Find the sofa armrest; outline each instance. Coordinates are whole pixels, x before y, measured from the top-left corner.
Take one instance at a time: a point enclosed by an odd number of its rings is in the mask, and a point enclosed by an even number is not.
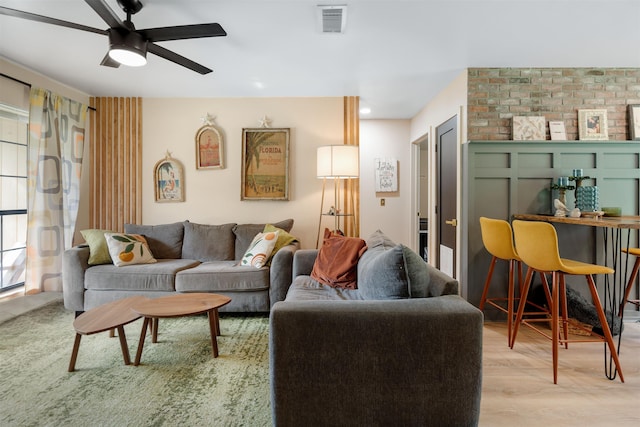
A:
[[[80,245],[64,251],[63,256],[62,276],[64,305],[66,309],[79,312],[84,311],[84,282],[85,272],[89,267],[88,261],[90,253],[89,246],[85,245]]]
[[[429,285],[429,296],[434,297],[445,295],[459,295],[459,285],[458,281],[440,270],[429,264],[427,264],[427,270],[430,276]]]
[[[270,364],[272,420],[274,426],[394,425],[449,426],[476,426],[479,419],[482,370],[482,337],[483,315],[479,310],[457,295],[401,300],[369,301],[319,301],[279,302],[274,305],[270,314]]]
[[[270,280],[269,291],[270,307],[278,301],[283,301],[292,282],[292,266],[294,255],[297,252],[298,244],[294,243],[281,248],[272,258],[270,268]]]
[[[294,256],[293,263],[293,278],[302,275],[311,275],[312,269],[319,250],[315,249],[303,249],[296,251]]]

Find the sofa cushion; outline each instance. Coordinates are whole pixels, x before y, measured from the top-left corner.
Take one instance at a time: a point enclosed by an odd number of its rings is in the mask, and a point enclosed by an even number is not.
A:
[[[205,262],[193,268],[179,272],[176,276],[175,286],[177,292],[213,292],[236,291],[247,291],[268,290],[270,282],[269,268],[265,267],[258,269],[251,266],[242,266],[238,265],[237,261],[212,261],[210,262]]]
[[[410,298],[423,298],[431,296],[430,287],[431,278],[429,273],[428,264],[415,252],[409,248],[403,245],[400,245],[402,248],[407,275],[409,283],[409,294]]]
[[[133,265],[122,268],[116,266],[112,264],[98,265],[87,269],[85,273],[85,278],[84,282],[86,289],[101,290],[120,290],[169,291],[175,291],[175,280],[177,272],[194,267],[200,264],[198,261],[185,259],[159,259],[157,263],[151,264],[143,264]]]
[[[233,232],[235,235],[235,259],[240,260],[246,251],[253,239],[258,233],[262,232],[267,224],[263,223],[261,224],[238,224],[233,228]],[[268,223],[287,232],[290,232],[294,223],[294,219],[287,219],[282,221],[273,223]]]
[[[293,282],[289,288],[286,296],[285,301],[306,301],[329,300],[362,300],[363,298],[357,289],[349,289],[329,286],[321,283],[315,280],[310,276],[305,275],[301,275],[294,278]]]
[[[124,224],[125,233],[134,234],[141,234],[146,238],[150,250],[156,259],[178,259],[182,257],[182,252],[184,229],[182,222],[168,224],[152,225]]]
[[[182,249],[182,254],[183,258],[194,259],[204,262],[209,261],[219,261],[234,260],[234,248],[235,244],[234,240],[233,228],[236,224],[232,223],[217,225],[210,225],[200,224],[184,221],[184,241]]]
[[[114,232],[113,230],[88,229],[80,232],[86,242],[89,246],[90,252],[88,263],[90,265],[96,265],[112,263],[112,261],[104,234]]]
[[[347,237],[331,232],[325,228],[324,239],[313,266],[311,273],[311,277],[321,283],[331,286],[352,289],[357,289],[357,266],[359,258],[366,250],[366,244],[363,239],[352,237]]]
[[[150,251],[144,236],[137,234],[109,233],[105,233],[105,237],[114,266],[115,265],[119,267],[129,265],[155,263],[157,262]]]
[[[407,274],[405,267],[403,251],[401,245],[397,245],[389,250],[382,246],[378,246],[368,250],[363,254],[358,263],[357,269],[358,277],[358,288],[364,299],[394,299],[409,298],[409,286]]]
[[[268,231],[270,232],[259,233],[256,235],[239,263],[244,266],[252,266],[257,268],[261,268],[266,264],[272,253],[278,238],[279,231]]]
[[[394,242],[380,230],[377,230],[366,239],[365,239],[368,249],[373,249],[378,248],[389,249],[395,247],[396,243]]]

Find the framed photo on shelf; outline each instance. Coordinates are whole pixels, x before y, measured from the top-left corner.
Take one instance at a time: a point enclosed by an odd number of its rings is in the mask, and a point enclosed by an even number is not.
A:
[[[290,128],[244,128],[242,135],[242,166],[241,189],[241,200],[289,200],[289,160]]]
[[[184,170],[181,162],[173,158],[168,152],[165,158],[157,162],[154,168],[155,202],[182,202],[185,200],[184,185]]]
[[[512,119],[512,128],[513,140],[546,140],[545,129],[545,116],[514,116]]]
[[[608,140],[607,109],[586,109],[578,111],[579,140]]]
[[[221,132],[215,127],[211,125],[202,126],[197,132],[195,137],[196,149],[196,165],[197,169],[220,169],[224,168],[224,141]]]
[[[629,116],[629,135],[631,140],[640,140],[640,105],[632,104],[628,106]]]
[[[551,140],[557,140],[566,141],[567,139],[565,125],[564,121],[549,121],[549,125],[550,135]]]

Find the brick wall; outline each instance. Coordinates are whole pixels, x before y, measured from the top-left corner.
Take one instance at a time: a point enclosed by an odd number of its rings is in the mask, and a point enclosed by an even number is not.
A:
[[[627,104],[640,104],[640,68],[469,68],[468,73],[468,140],[512,140],[512,127],[511,120],[513,116],[544,116],[546,120],[546,139],[550,139],[548,125],[549,120],[564,120],[568,140],[578,140],[578,109],[607,109],[607,115],[609,140],[629,140]]]

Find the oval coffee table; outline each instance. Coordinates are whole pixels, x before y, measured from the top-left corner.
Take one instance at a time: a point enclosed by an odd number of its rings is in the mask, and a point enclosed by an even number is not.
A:
[[[130,365],[130,360],[129,353],[123,326],[140,318],[142,316],[130,309],[134,305],[145,301],[149,299],[142,296],[134,296],[104,304],[83,313],[74,320],[73,324],[76,334],[69,366],[67,371],[72,372],[75,370],[75,365],[82,335],[89,335],[109,330],[117,329],[123,355],[125,365]]]
[[[139,365],[143,349],[147,328],[151,325],[153,343],[157,343],[158,319],[163,318],[180,317],[207,313],[210,327],[211,341],[213,356],[214,358],[218,357],[217,337],[220,333],[218,309],[231,301],[231,298],[219,294],[203,293],[185,293],[183,294],[178,294],[146,300],[132,306],[132,310],[139,315],[144,317],[144,322],[142,328],[134,365]]]

